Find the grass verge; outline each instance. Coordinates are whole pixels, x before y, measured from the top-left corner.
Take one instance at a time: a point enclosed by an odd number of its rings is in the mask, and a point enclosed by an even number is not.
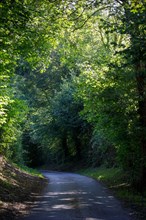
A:
[[[146,193],[143,194],[143,195],[138,192],[131,186],[130,182],[128,182],[128,179],[126,175],[121,169],[117,168],[105,168],[102,167],[98,168],[90,168],[81,170],[77,173],[88,176],[100,181],[113,191],[114,195],[119,199],[125,203],[123,204],[134,210],[134,214],[138,220],[145,219],[146,219]]]
[[[36,176],[40,178],[44,178],[44,177],[38,170],[30,168],[24,165],[21,165],[13,164],[14,166],[23,172],[27,172],[25,173],[29,174],[33,176]]]

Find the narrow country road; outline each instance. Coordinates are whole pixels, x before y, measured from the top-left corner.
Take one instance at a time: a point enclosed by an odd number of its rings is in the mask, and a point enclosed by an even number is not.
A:
[[[51,172],[42,172],[48,179],[49,183],[47,187],[46,191],[34,205],[31,212],[29,216],[20,219],[27,220],[48,220],[46,219],[55,220],[129,220],[131,219],[128,213],[124,210],[122,208],[119,201],[118,201],[112,196],[108,190],[99,183],[91,178],[86,177],[76,174],[67,173]]]

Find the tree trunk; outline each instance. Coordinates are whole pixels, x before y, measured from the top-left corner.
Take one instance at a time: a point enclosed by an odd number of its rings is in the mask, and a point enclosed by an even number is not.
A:
[[[79,132],[78,134],[78,128],[75,133],[74,131],[73,134],[73,139],[75,146],[76,151],[76,155],[77,159],[79,159],[80,161],[81,157],[81,144],[78,136]]]
[[[141,155],[140,174],[140,178],[139,187],[142,192],[146,186],[146,93],[145,95],[146,91],[146,66],[140,61],[138,62],[136,66],[136,73],[137,89],[139,98],[138,103],[138,112],[139,120],[140,132],[139,136],[140,146]]]
[[[61,145],[62,143],[62,148],[64,152],[65,161],[67,159],[69,155],[69,151],[67,143],[67,134],[63,134],[65,135],[62,137],[62,141]]]

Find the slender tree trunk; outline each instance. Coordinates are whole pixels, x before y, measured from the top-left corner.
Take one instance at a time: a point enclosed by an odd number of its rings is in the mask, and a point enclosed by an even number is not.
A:
[[[65,161],[67,159],[69,155],[69,151],[67,143],[67,134],[63,134],[65,135],[62,137],[62,141],[61,145],[62,143],[62,147],[64,151]]]
[[[74,131],[73,134],[73,139],[75,146],[77,159],[79,159],[80,161],[81,157],[81,145],[78,135],[78,128],[75,133]]]
[[[139,138],[140,142],[141,159],[140,170],[140,181],[139,186],[141,191],[143,191],[146,186],[146,93],[146,65],[139,61],[139,62],[136,66],[136,73],[137,89],[139,98],[138,105],[138,111],[140,130]]]

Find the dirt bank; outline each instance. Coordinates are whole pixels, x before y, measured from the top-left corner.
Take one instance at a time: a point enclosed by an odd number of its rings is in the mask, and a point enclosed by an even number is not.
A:
[[[6,161],[5,157],[0,156],[0,219],[3,220],[7,219],[9,220],[17,218],[17,216],[27,213],[31,207],[32,203],[36,198],[38,196],[41,194],[47,184],[46,180],[42,178],[35,176],[33,176],[21,170],[10,163]]]

